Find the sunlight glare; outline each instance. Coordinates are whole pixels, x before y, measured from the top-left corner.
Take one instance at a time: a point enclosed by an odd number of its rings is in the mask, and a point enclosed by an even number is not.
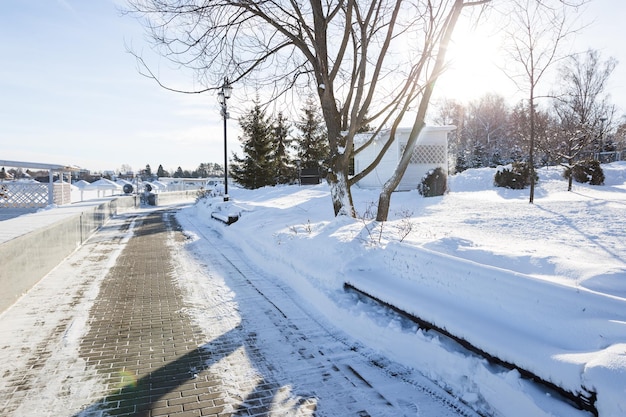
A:
[[[512,88],[508,79],[498,66],[502,59],[502,43],[501,36],[494,30],[486,25],[475,27],[470,27],[465,23],[460,23],[455,31],[449,47],[447,56],[448,67],[438,80],[436,92],[438,96],[456,100],[463,103],[476,99],[488,93],[497,93],[506,97],[511,94]]]

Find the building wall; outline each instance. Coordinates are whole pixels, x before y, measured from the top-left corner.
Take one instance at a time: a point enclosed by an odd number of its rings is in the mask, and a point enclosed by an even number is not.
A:
[[[387,180],[393,171],[397,163],[399,151],[397,143],[392,144],[379,163],[376,169],[362,179],[357,183],[359,187],[366,188],[380,188]],[[373,143],[355,157],[355,171],[359,172],[366,168],[375,158],[382,149],[382,145],[388,137],[388,134],[383,136],[378,140]]]
[[[447,159],[447,133],[454,130],[455,126],[426,126],[422,132],[415,147],[413,155],[405,173],[398,186],[396,191],[406,191],[416,189],[424,176],[432,169],[440,167],[447,171],[448,164]],[[358,186],[365,188],[380,188],[392,175],[403,152],[411,129],[405,128],[397,130],[396,139],[375,170],[358,182]],[[389,138],[387,133],[365,150],[355,157],[355,168],[358,173],[372,162],[382,148],[382,144]]]

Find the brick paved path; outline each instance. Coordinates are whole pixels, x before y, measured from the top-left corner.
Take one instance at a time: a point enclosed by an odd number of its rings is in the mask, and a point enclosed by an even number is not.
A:
[[[383,357],[349,341],[304,311],[288,290],[259,275],[209,231],[200,240],[186,240],[175,219],[175,211],[165,210],[115,219],[24,297],[7,315],[0,316],[0,416],[23,417],[188,416],[212,416],[301,417],[314,415],[335,417],[404,416],[472,416],[438,389],[414,382],[422,379],[410,370],[396,367]]]
[[[227,393],[222,388],[221,378],[210,371],[208,365],[223,357],[226,352],[233,352],[226,339],[212,342],[213,352],[207,349],[201,332],[184,312],[184,306],[181,293],[174,281],[170,251],[167,245],[168,233],[181,233],[171,230],[174,215],[155,213],[145,218],[124,250],[102,286],[100,294],[91,312],[90,331],[81,344],[81,355],[105,377],[109,394],[99,403],[83,414],[103,412],[108,415],[157,416],[229,416],[231,412],[224,412]],[[267,414],[260,402],[252,405],[255,409],[243,415]],[[163,221],[162,216],[167,216],[169,221]]]

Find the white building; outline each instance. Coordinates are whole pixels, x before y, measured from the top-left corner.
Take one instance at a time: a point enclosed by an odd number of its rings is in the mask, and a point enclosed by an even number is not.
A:
[[[456,129],[456,126],[425,126],[418,139],[409,164],[403,177],[395,191],[402,191],[415,190],[422,179],[430,170],[440,167],[447,173],[448,169],[448,133]],[[397,128],[396,133],[396,138],[376,168],[356,184],[361,187],[373,189],[380,188],[392,175],[406,146],[411,128]],[[359,173],[368,166],[376,157],[389,137],[389,130],[381,132],[372,144],[354,157],[355,172]],[[369,138],[368,134],[363,134],[354,139],[356,147],[366,142]]]

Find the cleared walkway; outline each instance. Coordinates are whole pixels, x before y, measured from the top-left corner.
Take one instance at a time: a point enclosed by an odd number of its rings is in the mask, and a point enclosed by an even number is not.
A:
[[[370,359],[360,345],[346,343],[306,314],[281,288],[274,288],[264,279],[262,289],[249,277],[255,273],[236,260],[208,249],[210,237],[197,241],[207,249],[206,264],[192,266],[203,280],[215,280],[202,305],[190,305],[180,282],[186,270],[177,265],[186,238],[175,220],[174,209],[119,215],[0,317],[0,416],[156,416],[361,416],[475,416],[472,412],[433,386],[413,385],[413,375],[385,363],[385,358]],[[230,268],[224,281],[212,276],[213,265]],[[202,329],[189,311],[204,310]]]
[[[99,296],[91,311],[90,331],[82,341],[80,353],[88,366],[92,365],[107,383],[106,390],[109,394],[92,408],[101,410],[110,415],[159,416],[215,415],[221,412],[220,393],[211,389],[220,385],[219,379],[212,375],[205,367],[214,354],[198,347],[205,342],[201,332],[182,311],[184,306],[180,290],[174,283],[169,249],[167,245],[169,223],[163,220],[164,213],[156,212],[143,219],[101,287]]]

